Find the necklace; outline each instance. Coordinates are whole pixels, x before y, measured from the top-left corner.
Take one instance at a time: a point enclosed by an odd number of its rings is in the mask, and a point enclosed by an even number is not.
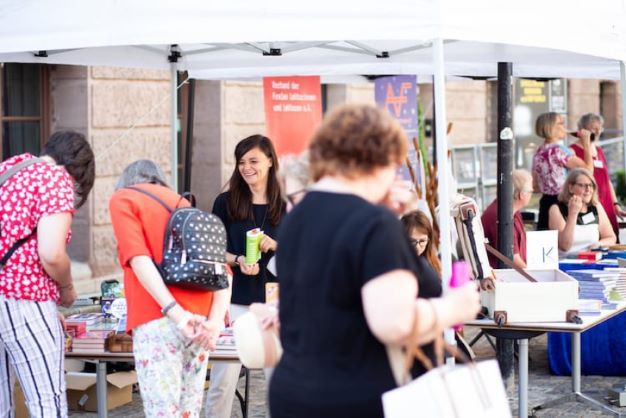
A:
[[[260,226],[257,225],[255,213],[253,207],[253,220],[255,227],[261,230],[262,231],[266,220],[267,218],[267,213],[269,209],[269,205],[266,205],[266,206],[262,222]]]

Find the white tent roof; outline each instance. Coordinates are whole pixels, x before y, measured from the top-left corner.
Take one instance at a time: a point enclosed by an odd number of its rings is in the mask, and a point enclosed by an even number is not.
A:
[[[619,60],[626,61],[626,0],[596,0],[591,7],[586,1],[530,0],[522,3],[498,0],[401,0],[346,2],[319,0],[305,4],[288,0],[211,2],[196,0],[161,2],[142,0],[95,2],[75,0],[38,1],[0,0],[0,62],[30,62],[158,68],[169,68],[170,45],[175,44],[182,55],[177,66],[198,78],[232,78],[295,74],[433,74],[431,43],[434,38],[448,39],[445,50],[446,73],[450,75],[495,76],[497,61],[513,62],[515,76],[619,79]],[[37,57],[38,51],[46,51],[47,57]],[[376,58],[386,53],[389,58]]]

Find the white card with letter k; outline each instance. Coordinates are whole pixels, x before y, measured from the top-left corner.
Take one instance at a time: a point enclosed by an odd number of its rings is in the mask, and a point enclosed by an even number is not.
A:
[[[527,269],[558,269],[559,265],[558,236],[558,230],[548,230],[544,231],[526,231],[526,245]]]

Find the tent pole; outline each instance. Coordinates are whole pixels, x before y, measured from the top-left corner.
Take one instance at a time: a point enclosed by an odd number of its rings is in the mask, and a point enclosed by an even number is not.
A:
[[[624,164],[624,171],[626,171],[626,64],[623,60],[619,62],[620,82],[620,87],[622,91],[622,143],[624,150],[623,162]]]
[[[512,209],[513,203],[512,175],[514,155],[512,124],[512,62],[499,62],[498,66],[497,103],[497,127],[498,131],[497,154],[497,244],[498,250],[511,260],[513,259],[513,213]],[[511,375],[513,370],[513,359],[514,355],[513,340],[499,337],[496,343],[496,354],[505,383]],[[504,264],[500,262],[499,268],[507,268]]]
[[[451,276],[451,244],[450,221],[449,189],[448,147],[446,131],[447,126],[446,119],[445,84],[444,57],[444,49],[443,40],[439,38],[433,41],[434,87],[434,100],[438,108],[434,115],[436,135],[436,145],[438,188],[440,243],[440,248],[442,267],[442,286],[444,294],[449,291],[449,280]],[[445,330],[445,339],[449,344],[455,345],[454,331],[450,328]],[[450,357],[447,363],[454,363],[454,358]]]
[[[178,111],[177,107],[178,89],[177,91],[178,83],[177,77],[178,79],[177,62],[170,62],[171,78],[171,186],[173,190],[178,191]]]
[[[187,118],[186,140],[185,154],[184,160],[185,164],[183,169],[184,177],[183,192],[191,192],[192,159],[193,145],[193,129],[195,105],[195,79],[189,79],[188,95]]]
[[[450,230],[450,217],[448,183],[448,147],[446,135],[446,115],[445,88],[443,39],[436,39],[433,43],[434,87],[434,94],[435,102],[437,106],[435,114],[435,124],[437,143],[436,151],[438,167],[437,173],[438,177],[439,229],[440,227],[440,247],[442,266],[442,277],[444,292],[448,290],[448,282],[451,275],[451,253]]]

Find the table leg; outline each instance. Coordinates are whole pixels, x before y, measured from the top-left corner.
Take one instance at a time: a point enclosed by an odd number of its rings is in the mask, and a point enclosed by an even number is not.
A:
[[[102,361],[98,361],[97,364],[96,383],[97,405],[97,410],[98,418],[107,418],[108,411],[107,410],[107,375],[106,362]]]
[[[571,336],[571,352],[572,374],[572,391],[576,393],[581,393],[581,334],[577,332],[573,332]]]
[[[533,414],[538,410],[550,408],[565,402],[574,401],[582,402],[600,409],[614,416],[621,417],[620,412],[589,396],[582,393],[581,388],[581,332],[571,332],[571,367],[572,389],[572,393],[563,396],[539,405],[532,409]],[[520,351],[521,354],[521,346]]]
[[[528,417],[528,339],[519,339],[518,344],[519,349],[518,356],[518,378],[519,382],[518,387],[518,400],[519,398],[518,407],[519,417]]]

